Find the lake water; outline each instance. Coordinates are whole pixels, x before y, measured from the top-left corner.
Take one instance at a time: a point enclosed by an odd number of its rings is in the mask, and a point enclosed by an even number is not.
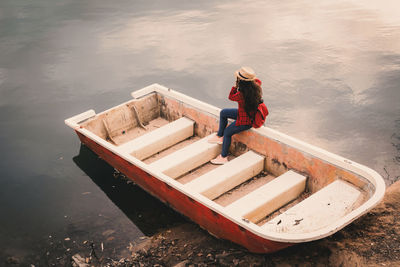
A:
[[[230,107],[235,105],[226,98],[234,79],[233,72],[243,65],[253,66],[263,83],[264,98],[270,110],[267,126],[375,169],[389,185],[400,178],[400,4],[397,0],[281,1],[178,1],[34,0],[1,0],[0,5],[0,145],[1,152],[0,171],[0,265],[11,257],[20,262],[47,265],[75,252],[93,242],[98,246],[102,241],[106,251],[123,248],[172,224],[181,223],[184,219],[133,185],[115,177],[113,169],[80,144],[74,132],[64,125],[64,119],[90,109],[98,112],[128,100],[132,91],[156,82],[219,107]]]

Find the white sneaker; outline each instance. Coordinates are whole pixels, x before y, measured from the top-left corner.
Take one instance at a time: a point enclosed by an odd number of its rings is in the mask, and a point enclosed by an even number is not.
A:
[[[214,159],[210,161],[213,164],[218,165],[222,165],[228,162],[228,157],[223,157],[220,155],[218,156]]]

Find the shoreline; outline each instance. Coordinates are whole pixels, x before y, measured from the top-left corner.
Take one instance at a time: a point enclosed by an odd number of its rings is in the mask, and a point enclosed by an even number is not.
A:
[[[31,266],[41,266],[43,262],[50,266],[69,265],[82,267],[95,266],[168,266],[178,267],[189,266],[288,266],[340,266],[344,267],[363,266],[400,266],[400,180],[387,188],[383,201],[372,211],[333,235],[320,240],[295,245],[272,254],[254,254],[249,252],[244,248],[229,241],[216,238],[189,220],[180,220],[174,224],[160,230],[150,237],[143,236],[138,239],[136,243],[123,244],[118,240],[109,238],[108,233],[99,233],[97,243],[89,240],[82,241],[80,236],[71,237],[71,240],[60,240],[43,249],[43,253],[29,262],[22,262],[16,257],[8,256],[4,262],[10,266],[19,266],[26,263]],[[30,262],[42,262],[36,265]],[[106,237],[104,242],[99,241]],[[110,242],[106,242],[107,237]]]
[[[387,188],[383,201],[372,211],[333,235],[323,239],[293,246],[272,254],[252,254],[245,249],[228,241],[217,239],[192,222],[187,222],[166,229],[145,240],[138,245],[130,247],[131,257],[121,262],[117,262],[114,266],[173,266],[177,267],[190,266],[324,266],[400,266],[400,180]]]

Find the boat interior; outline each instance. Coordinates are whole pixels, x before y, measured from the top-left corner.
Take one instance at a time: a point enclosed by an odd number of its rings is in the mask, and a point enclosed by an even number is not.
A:
[[[253,223],[268,231],[298,233],[314,231],[345,215],[363,204],[373,192],[373,187],[366,179],[301,152],[292,152],[291,148],[274,140],[259,140],[267,137],[260,136],[256,131],[239,134],[233,138],[228,163],[221,165],[213,165],[209,161],[221,153],[221,145],[208,143],[208,139],[217,131],[219,117],[197,109],[191,105],[157,93],[152,93],[138,99],[134,99],[99,114],[81,123],[80,126],[90,131],[115,146],[120,153],[130,154],[145,163],[150,168],[158,170],[179,182],[190,192],[196,192],[206,197],[221,207],[229,216]],[[306,167],[298,167],[299,161],[303,161]],[[314,171],[321,164],[323,171]],[[291,154],[298,158],[290,159]]]

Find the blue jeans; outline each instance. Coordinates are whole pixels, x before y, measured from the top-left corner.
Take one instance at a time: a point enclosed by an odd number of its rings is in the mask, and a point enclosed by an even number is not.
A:
[[[227,127],[228,118],[232,119],[236,119],[237,117],[238,109],[234,108],[227,108],[221,110],[220,114],[219,129],[217,134],[220,138],[221,137],[223,136],[223,140],[221,156],[224,157],[228,156],[229,149],[231,142],[231,138],[233,135],[243,131],[251,128],[251,125],[244,125],[236,126],[236,120],[233,122]]]

